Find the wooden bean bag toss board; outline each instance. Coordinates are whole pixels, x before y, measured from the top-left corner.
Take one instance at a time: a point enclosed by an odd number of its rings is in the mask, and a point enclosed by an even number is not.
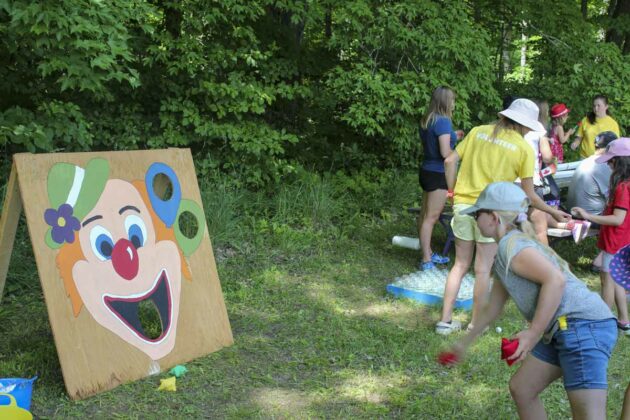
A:
[[[87,153],[16,154],[0,221],[0,299],[2,294],[19,216],[23,206],[54,338],[67,391],[71,398],[80,399],[153,374],[218,350],[234,343],[218,277],[191,154],[188,149],[161,150]]]

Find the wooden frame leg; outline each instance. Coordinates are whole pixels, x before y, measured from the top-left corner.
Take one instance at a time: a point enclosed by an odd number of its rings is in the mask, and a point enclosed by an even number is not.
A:
[[[13,163],[6,191],[5,198],[0,221],[0,303],[2,298],[12,252],[18,224],[22,208],[22,201],[18,186],[18,179],[16,166]]]

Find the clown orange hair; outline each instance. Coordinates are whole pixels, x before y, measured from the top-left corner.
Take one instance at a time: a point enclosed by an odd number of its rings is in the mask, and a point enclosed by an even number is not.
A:
[[[71,300],[74,316],[77,317],[82,309],[83,303],[76,287],[72,274],[73,267],[79,260],[85,260],[78,237],[78,231],[72,244],[64,244],[60,249],[56,258],[56,263],[65,287],[67,294]],[[173,228],[167,228],[163,221],[154,213],[144,182],[136,180],[131,183],[138,191],[149,211],[155,231],[156,237],[156,242],[165,240],[177,243]],[[178,244],[178,249],[181,261],[182,274],[186,279],[190,281],[192,277],[186,260]]]

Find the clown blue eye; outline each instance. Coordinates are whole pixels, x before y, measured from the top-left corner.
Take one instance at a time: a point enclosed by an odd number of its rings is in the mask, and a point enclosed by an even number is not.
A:
[[[139,216],[135,215],[129,215],[125,220],[125,228],[129,240],[134,246],[137,249],[141,247],[145,244],[146,238],[146,228],[143,220]]]
[[[94,255],[102,261],[105,261],[111,259],[111,256],[114,245],[111,234],[103,227],[97,224],[90,232],[90,244]]]

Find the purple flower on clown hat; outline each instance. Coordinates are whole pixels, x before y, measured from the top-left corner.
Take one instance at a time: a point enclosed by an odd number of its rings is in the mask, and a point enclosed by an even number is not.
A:
[[[44,218],[47,224],[51,226],[52,230],[51,234],[53,241],[59,244],[63,244],[65,242],[70,243],[74,243],[75,234],[80,228],[80,223],[78,219],[73,216],[73,207],[65,202],[57,210],[50,208],[45,211]]]

